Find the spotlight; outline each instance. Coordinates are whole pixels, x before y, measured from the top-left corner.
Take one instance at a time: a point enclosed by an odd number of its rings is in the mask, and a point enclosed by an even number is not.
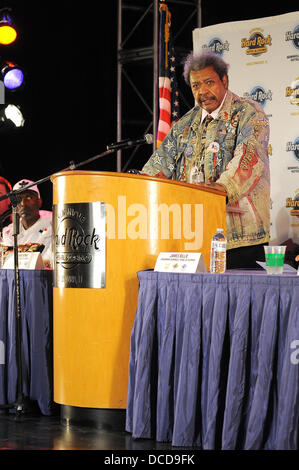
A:
[[[4,45],[8,45],[12,43],[16,40],[17,36],[17,32],[15,28],[14,27],[10,12],[11,12],[11,8],[4,8],[0,9],[0,44]]]
[[[0,112],[0,130],[3,126],[5,128],[3,129],[8,129],[19,128],[24,126],[25,120],[21,111],[19,107],[15,105],[10,104],[3,107]]]
[[[25,121],[19,107],[11,104],[9,106],[8,104],[4,110],[4,113],[7,119],[9,119],[13,122],[16,127],[23,127]]]
[[[21,87],[24,81],[24,74],[22,70],[14,63],[9,61],[7,61],[2,65],[1,69],[1,73],[5,87],[6,88],[10,90],[15,90]]]

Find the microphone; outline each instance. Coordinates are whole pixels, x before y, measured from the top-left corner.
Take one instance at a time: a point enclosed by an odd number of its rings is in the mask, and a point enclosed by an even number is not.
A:
[[[146,144],[152,144],[153,142],[153,135],[151,134],[145,134],[144,137],[136,140],[127,139],[114,143],[107,145],[107,150],[112,150],[126,148]]]

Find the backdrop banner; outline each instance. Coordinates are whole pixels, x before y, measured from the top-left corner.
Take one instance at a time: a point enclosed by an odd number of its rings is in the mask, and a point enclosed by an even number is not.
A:
[[[299,11],[282,15],[238,22],[230,22],[193,30],[193,48],[195,53],[207,48],[222,56],[225,61],[229,63],[229,89],[238,95],[255,100],[260,103],[269,119],[270,127],[269,153],[271,177],[271,244],[279,244],[291,238],[295,243],[299,243],[299,195]]]

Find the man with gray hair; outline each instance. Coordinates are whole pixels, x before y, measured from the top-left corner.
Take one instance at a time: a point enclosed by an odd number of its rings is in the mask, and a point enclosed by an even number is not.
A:
[[[255,260],[264,260],[264,252],[263,245],[269,243],[270,217],[270,184],[268,150],[269,128],[268,120],[261,106],[254,101],[237,96],[228,89],[228,64],[219,56],[209,51],[198,54],[189,54],[185,62],[184,75],[186,82],[190,85],[196,105],[173,125],[167,136],[142,169],[142,173],[152,176],[160,176],[195,184],[206,183],[226,191],[228,204],[237,210],[227,213],[226,221],[227,247],[227,269],[238,268],[258,268]]]

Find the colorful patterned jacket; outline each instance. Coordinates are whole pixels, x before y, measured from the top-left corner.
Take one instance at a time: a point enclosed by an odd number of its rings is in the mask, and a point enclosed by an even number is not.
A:
[[[205,142],[204,155],[204,167],[205,181],[208,182],[211,175],[216,175],[217,182],[225,187],[228,197],[228,204],[242,210],[242,213],[227,213],[226,222],[226,231],[228,242],[228,249],[264,243],[269,241],[270,219],[270,181],[268,151],[269,125],[267,117],[259,104],[253,101],[238,96],[228,91],[226,97],[217,117],[208,125]],[[143,173],[152,176],[160,175],[177,180],[188,181],[188,174],[194,161],[194,155],[196,151],[202,111],[200,107],[196,106],[187,113],[177,122],[173,126],[167,136],[142,169]]]

